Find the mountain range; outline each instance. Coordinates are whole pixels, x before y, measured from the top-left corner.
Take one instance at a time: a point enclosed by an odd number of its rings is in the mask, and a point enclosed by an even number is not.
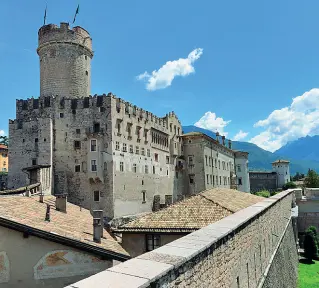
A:
[[[308,136],[288,143],[273,153],[265,150],[252,143],[239,141],[232,141],[232,149],[237,150],[245,151],[249,153],[249,170],[272,170],[271,162],[272,162],[278,159],[290,160],[290,172],[292,176],[297,172],[306,174],[309,168],[319,171],[319,136],[314,136],[312,137]],[[183,133],[194,132],[201,132],[209,136],[214,139],[216,139],[215,133],[209,130],[190,125],[191,126],[183,126]]]

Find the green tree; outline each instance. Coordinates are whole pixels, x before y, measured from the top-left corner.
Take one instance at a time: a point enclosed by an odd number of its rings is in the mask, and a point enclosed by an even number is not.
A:
[[[308,173],[304,181],[304,186],[310,188],[319,188],[319,177],[317,173],[313,170],[309,169]]]
[[[0,136],[0,144],[2,144],[8,146],[8,141],[9,143],[8,139],[9,140],[7,136]]]
[[[296,188],[298,186],[293,182],[289,182],[285,184],[284,184],[282,188],[284,190]]]
[[[310,226],[306,231],[304,242],[305,257],[310,261],[311,261],[317,257],[318,253],[318,242],[317,231],[315,227],[314,226]]]

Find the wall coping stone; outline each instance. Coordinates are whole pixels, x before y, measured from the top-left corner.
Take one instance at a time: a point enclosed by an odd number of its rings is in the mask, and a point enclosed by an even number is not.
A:
[[[108,272],[105,277],[102,287],[125,287],[115,281],[123,281],[122,276],[131,277],[135,280],[130,282],[128,287],[135,288],[141,288],[146,287],[168,272],[183,265],[183,264],[216,244],[220,240],[226,237],[232,233],[236,233],[240,227],[245,227],[250,220],[254,220],[259,214],[266,211],[281,200],[295,191],[295,189],[289,189],[246,208],[207,226],[145,254],[141,255],[136,258],[130,260],[76,283],[77,288],[95,287],[95,282],[102,278],[100,274]],[[67,287],[65,288],[73,288],[74,284]],[[138,278],[140,282],[135,279]]]

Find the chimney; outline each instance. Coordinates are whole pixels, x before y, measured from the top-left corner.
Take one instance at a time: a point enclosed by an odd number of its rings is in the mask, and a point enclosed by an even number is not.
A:
[[[56,204],[55,202],[56,210],[58,211],[66,213],[67,195],[65,194],[59,194],[54,196],[56,196]]]
[[[232,144],[231,140],[228,140],[228,145],[229,149],[232,149]]]
[[[222,143],[225,147],[225,136],[222,136]]]
[[[50,222],[50,206],[48,203],[47,206],[45,220],[46,221]]]
[[[103,222],[103,210],[93,210],[93,238],[94,242],[101,243],[101,239],[103,236],[104,225]]]
[[[219,144],[219,132],[216,132],[216,139]]]
[[[42,190],[39,195],[39,201],[40,203],[44,203],[44,193],[43,195]]]

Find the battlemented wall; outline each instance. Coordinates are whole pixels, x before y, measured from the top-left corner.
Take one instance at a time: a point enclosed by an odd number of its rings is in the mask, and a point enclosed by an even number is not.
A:
[[[179,137],[181,130],[181,124],[174,113],[170,113],[162,118],[156,116],[116,97],[111,94],[105,95],[84,97],[75,99],[58,96],[50,97],[41,97],[37,99],[17,100],[16,105],[16,120],[10,120],[10,139],[12,139],[9,156],[12,162],[12,168],[9,175],[9,188],[13,189],[29,184],[28,175],[20,169],[36,165],[52,165],[52,193],[67,193],[69,201],[76,204],[89,209],[103,209],[106,216],[110,218],[152,211],[154,196],[160,196],[160,204],[165,204],[167,196],[172,198],[183,192],[183,183],[176,179],[176,166],[182,159],[177,160],[181,152],[181,141]],[[93,199],[94,191],[100,191],[100,196],[97,202]]]
[[[229,287],[233,288],[244,287],[297,287],[297,271],[298,259],[293,230],[291,224],[291,210],[293,198],[293,190],[287,190],[238,212],[206,227],[150,252],[116,266],[72,285],[81,288],[92,287],[92,285],[114,287],[121,281],[123,287],[171,287]]]

